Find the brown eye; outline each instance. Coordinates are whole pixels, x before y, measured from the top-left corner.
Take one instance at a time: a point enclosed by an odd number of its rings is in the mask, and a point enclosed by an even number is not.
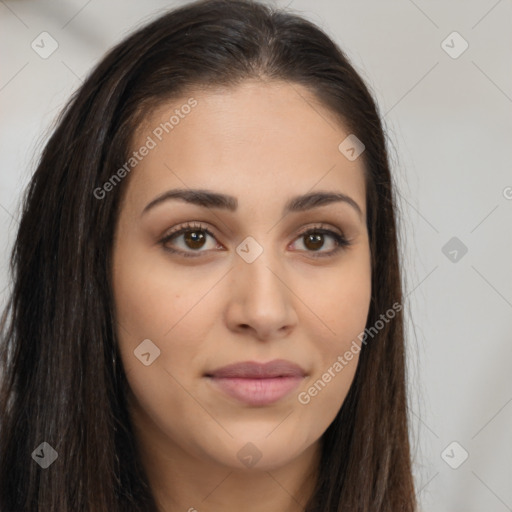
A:
[[[203,232],[199,230],[195,230],[193,231],[186,231],[184,237],[185,242],[189,248],[194,249],[199,249],[203,247],[206,238]]]
[[[193,257],[200,256],[209,250],[201,250],[207,245],[208,237],[215,239],[215,237],[211,231],[202,225],[187,224],[176,229],[168,235],[163,238],[160,243],[166,251],[179,254],[188,257]],[[213,249],[218,248],[218,244],[213,244]]]
[[[323,234],[317,233],[310,233],[312,234],[308,234],[304,235],[305,245],[308,249],[315,251],[321,248],[324,243]]]
[[[326,257],[333,256],[338,253],[341,249],[350,245],[350,242],[341,234],[332,230],[319,227],[311,228],[301,233],[298,239],[301,240],[305,248],[305,252],[310,253],[314,257]],[[334,247],[330,250],[324,251],[320,250],[326,245],[326,240],[331,239],[331,245]]]

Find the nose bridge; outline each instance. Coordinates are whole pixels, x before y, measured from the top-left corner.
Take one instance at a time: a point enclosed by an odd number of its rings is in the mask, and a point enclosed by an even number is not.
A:
[[[256,246],[256,242],[252,240],[248,240],[241,244],[238,251],[242,260],[237,266],[238,277],[237,282],[243,286],[246,295],[245,299],[251,298],[255,301],[263,300],[259,307],[266,304],[271,304],[275,302],[282,303],[285,299],[282,281],[278,277],[279,273],[283,274],[282,265],[279,264],[272,248],[260,246]]]
[[[264,246],[251,237],[247,237],[236,249],[240,259],[233,270],[233,290],[231,296],[233,307],[236,303],[237,313],[230,318],[239,325],[250,326],[264,336],[270,336],[273,331],[277,331],[293,322],[293,312],[292,295],[286,284],[285,269],[274,248]],[[266,236],[264,240],[270,244],[271,236]]]

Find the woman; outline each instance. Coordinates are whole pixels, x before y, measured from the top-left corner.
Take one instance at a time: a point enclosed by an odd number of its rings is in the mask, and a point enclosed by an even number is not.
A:
[[[103,58],[64,110],[29,186],[12,258],[14,289],[3,319],[0,458],[0,509],[4,511],[233,511],[412,511],[416,509],[408,437],[401,285],[393,192],[384,134],[373,98],[341,50],[318,28],[300,17],[250,1],[209,0],[192,3],[168,13],[128,37]]]

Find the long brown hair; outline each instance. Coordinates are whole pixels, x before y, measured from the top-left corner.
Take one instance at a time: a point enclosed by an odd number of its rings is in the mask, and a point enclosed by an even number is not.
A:
[[[365,147],[363,157],[367,195],[367,219],[372,265],[372,295],[367,327],[372,327],[393,304],[403,302],[396,225],[396,209],[383,127],[373,97],[342,51],[321,29],[299,16],[252,1],[208,0],[190,3],[165,14],[128,37],[106,55],[67,104],[46,147],[24,197],[21,220],[11,259],[13,290],[2,318],[0,410],[0,511],[104,512],[157,511],[149,485],[136,451],[126,400],[127,381],[121,364],[113,365],[117,351],[111,275],[112,241],[124,182],[100,199],[93,193],[128,159],[133,133],[153,107],[184,94],[190,87],[235,85],[246,79],[276,79],[306,86]],[[403,316],[399,311],[361,350],[355,378],[341,409],[323,436],[321,461],[316,488],[306,508],[307,512],[413,512],[416,508],[408,432]],[[42,469],[31,454],[45,441],[59,456],[48,469]]]

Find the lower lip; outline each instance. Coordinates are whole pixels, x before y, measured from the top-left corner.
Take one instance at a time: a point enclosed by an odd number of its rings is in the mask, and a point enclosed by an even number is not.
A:
[[[303,377],[285,377],[252,379],[242,378],[217,378],[213,377],[209,379],[215,386],[228,395],[240,401],[253,406],[268,405],[276,402],[284,397],[297,387],[303,379]]]

